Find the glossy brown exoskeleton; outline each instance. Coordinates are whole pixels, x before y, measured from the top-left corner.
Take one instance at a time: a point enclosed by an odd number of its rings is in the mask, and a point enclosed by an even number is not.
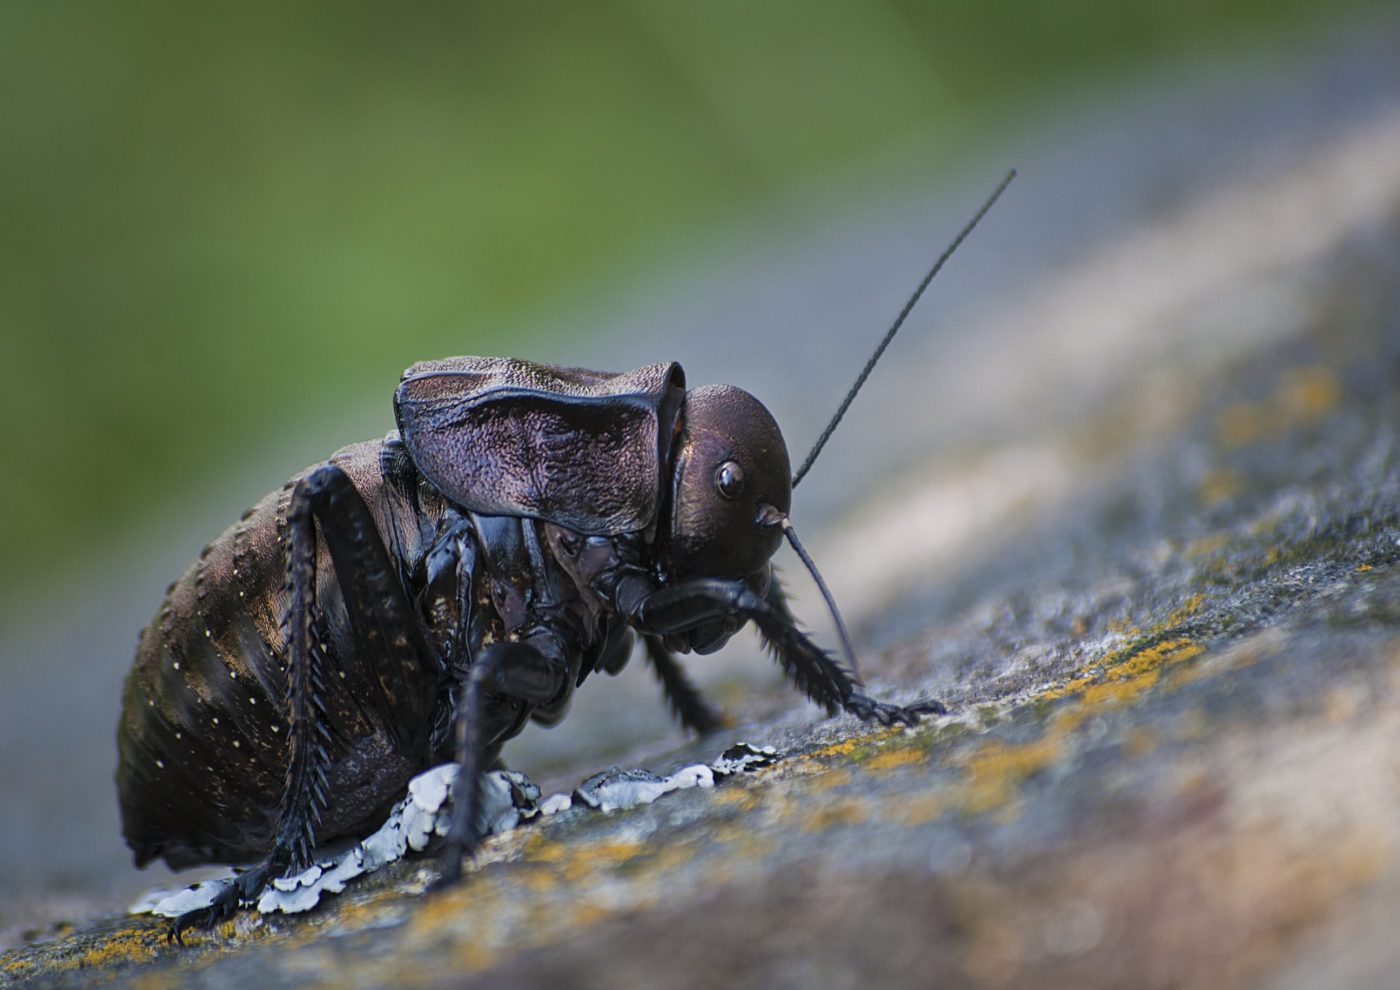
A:
[[[869,719],[911,721],[922,711],[877,703],[861,693],[855,675],[796,630],[769,566],[791,500],[790,465],[778,425],[760,402],[736,387],[712,386],[687,391],[679,364],[656,364],[620,375],[544,366],[518,360],[468,357],[419,364],[406,373],[396,395],[397,434],[344,449],[266,498],[210,545],[174,586],[140,643],[120,722],[118,779],[124,833],[139,865],[160,857],[175,867],[207,862],[258,863],[218,909],[180,923],[209,922],[258,892],[269,877],[307,866],[314,843],[372,831],[415,773],[456,756],[470,775],[488,767],[529,720],[550,724],[562,718],[574,690],[592,671],[620,671],[638,635],[672,705],[686,727],[707,732],[718,720],[675,661],[674,652],[711,652],[752,619],[797,684],[819,703]],[[451,876],[475,843],[470,799],[464,802],[443,869]]]

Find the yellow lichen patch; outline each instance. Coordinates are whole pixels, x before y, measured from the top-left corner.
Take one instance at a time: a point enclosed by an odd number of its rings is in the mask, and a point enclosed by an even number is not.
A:
[[[887,817],[897,824],[912,827],[931,823],[946,813],[949,807],[949,800],[944,794],[917,794],[890,808]]]
[[[588,901],[582,901],[571,904],[565,923],[567,927],[578,929],[590,927],[612,916],[613,910],[601,904]]]
[[[1222,468],[1208,471],[1198,486],[1197,494],[1204,506],[1212,507],[1235,496],[1243,489],[1244,481],[1240,474],[1232,470]]]
[[[136,978],[132,980],[131,985],[135,990],[177,990],[185,981],[181,972],[170,968],[161,968],[142,973]]]
[[[559,880],[555,874],[547,868],[524,868],[517,871],[513,877],[513,881],[519,886],[536,894],[547,893],[559,886]]]
[[[1319,366],[1295,369],[1290,373],[1276,397],[1277,407],[1291,422],[1306,422],[1318,419],[1331,412],[1337,405],[1341,397],[1341,388],[1335,376],[1330,369]]]
[[[1163,669],[1201,655],[1203,648],[1183,636],[1147,645],[1131,646],[1108,656],[1097,665],[1099,672],[1086,674],[1040,694],[1038,700],[1066,700],[1067,706],[1056,712],[1044,736],[1033,742],[1010,746],[996,741],[986,743],[967,759],[966,776],[961,808],[969,814],[987,813],[1008,805],[1020,783],[1057,760],[1064,752],[1070,736],[1097,710],[1131,705],[1159,682]],[[1178,623],[1199,608],[1203,597],[1194,595],[1168,621]]]
[[[26,970],[30,969],[33,965],[30,961],[23,959],[18,959],[5,962],[0,967],[0,971],[9,976],[18,976]]]
[[[1186,638],[1176,638],[1145,647],[1136,643],[1111,653],[1099,661],[1082,666],[1074,671],[1072,679],[1061,685],[1044,690],[1036,696],[1039,701],[1053,701],[1086,694],[1103,681],[1121,681],[1138,678],[1165,665],[1178,663],[1198,656],[1203,650]],[[1157,634],[1179,624],[1200,608],[1203,596],[1197,594],[1152,631]],[[1108,698],[1110,695],[1096,695],[1092,698]]]
[[[863,735],[842,740],[816,749],[807,754],[805,758],[819,761],[837,757],[848,757],[856,753],[858,749],[893,737],[903,730],[897,727],[885,727]]]
[[[1198,592],[1187,599],[1181,607],[1171,613],[1165,621],[1154,630],[1159,632],[1175,627],[1198,612],[1205,599],[1204,593]]]
[[[1142,695],[1156,685],[1160,675],[1158,670],[1152,669],[1130,677],[1112,679],[1087,689],[1081,697],[1083,709],[1092,710],[1104,707],[1121,707],[1135,703]]]
[[[966,788],[961,801],[962,810],[970,814],[979,814],[991,811],[1009,802],[1020,783],[1033,774],[1052,764],[1063,753],[1063,736],[1057,732],[1031,743],[1009,746],[997,741],[986,742],[968,759]]]
[[[565,880],[572,882],[577,881],[601,869],[611,869],[626,863],[636,857],[646,849],[645,844],[636,841],[616,840],[576,849],[560,866],[561,873]]]
[[[1193,541],[1186,546],[1183,551],[1183,558],[1190,560],[1195,560],[1205,557],[1212,556],[1225,548],[1229,539],[1228,534],[1219,533],[1203,537]]]
[[[1217,416],[1215,425],[1217,440],[1224,448],[1235,448],[1252,443],[1263,436],[1269,428],[1263,404],[1242,402],[1229,405]]]
[[[1076,697],[1080,704],[1057,714],[1053,727],[1063,732],[1072,731],[1094,710],[1105,706],[1119,707],[1137,702],[1138,698],[1157,684],[1163,668],[1194,658],[1202,653],[1202,648],[1188,639],[1170,639],[1150,646],[1120,652],[1110,657],[1100,679],[1083,678],[1041,696],[1051,698]]]
[[[711,842],[731,847],[725,855],[756,859],[775,849],[775,843],[771,838],[755,833],[751,825],[728,824],[715,827],[711,835]]]
[[[807,754],[808,759],[821,760],[841,756],[849,756],[859,746],[859,740],[851,738],[819,748]]]
[[[824,791],[849,785],[853,778],[851,771],[843,769],[831,769],[812,780],[809,786],[814,791]]]
[[[162,941],[164,936],[158,931],[130,929],[109,936],[103,944],[61,961],[54,968],[58,970],[85,969],[94,967],[103,968],[122,963],[147,964],[158,958],[154,943]]]
[[[394,899],[394,895],[384,892],[359,903],[344,903],[337,905],[335,912],[336,923],[344,930],[351,931],[373,925],[383,919],[387,910],[392,910],[386,903]]]
[[[469,912],[474,914],[489,913],[500,896],[483,885],[474,885],[468,888],[460,886],[439,892],[434,896],[426,899],[416,909],[409,926],[409,932],[414,936],[425,936],[434,934]]]
[[[1046,701],[1058,700],[1081,692],[1095,681],[1094,675],[1078,677],[1058,687],[1049,689],[1042,692],[1037,696],[1039,700]]]
[[[714,797],[715,802],[722,806],[731,806],[745,812],[751,811],[758,807],[761,803],[759,799],[751,790],[735,787],[731,787],[717,792]]]
[[[911,747],[883,751],[867,760],[864,765],[867,770],[875,772],[886,772],[897,768],[922,764],[926,762],[926,755],[920,751]]]
[[[468,938],[456,944],[453,954],[454,963],[459,971],[479,971],[490,967],[500,959],[500,952],[477,938]]]
[[[856,825],[864,823],[870,815],[867,801],[853,799],[836,802],[814,809],[812,813],[802,820],[799,827],[805,833],[822,832],[834,827]]]
[[[679,868],[694,858],[697,850],[692,845],[672,843],[659,847],[648,863],[653,870],[660,872],[668,872]]]
[[[1272,395],[1262,402],[1233,404],[1222,411],[1216,419],[1216,438],[1222,447],[1229,449],[1280,436],[1291,429],[1318,420],[1335,409],[1341,398],[1341,387],[1332,371],[1326,367],[1312,366],[1291,370]]]
[[[1105,679],[1111,681],[1122,681],[1137,678],[1149,673],[1155,674],[1160,668],[1195,658],[1203,652],[1200,646],[1185,638],[1166,640],[1141,650],[1120,664],[1106,671]]]
[[[563,844],[546,839],[543,835],[536,833],[526,844],[523,849],[523,853],[526,859],[538,862],[553,863],[558,862],[565,858],[568,852]]]

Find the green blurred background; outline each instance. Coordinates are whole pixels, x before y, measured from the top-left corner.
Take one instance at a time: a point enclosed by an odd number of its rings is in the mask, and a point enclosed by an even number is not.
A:
[[[881,175],[938,175],[975,151],[982,139],[1076,92],[1086,100],[1156,66],[1235,49],[1283,51],[1369,0],[1153,0],[784,2],[341,5],[8,2],[0,6],[0,411],[5,425],[0,490],[0,597],[37,592],[116,532],[153,521],[197,479],[219,477],[298,424],[343,410],[348,396],[381,395],[384,425],[398,371],[417,358],[476,352],[549,353],[531,325],[657,274],[738,216],[792,225],[840,179],[878,165]]]

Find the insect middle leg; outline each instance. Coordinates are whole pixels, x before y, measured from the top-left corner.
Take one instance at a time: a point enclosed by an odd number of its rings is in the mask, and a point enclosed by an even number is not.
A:
[[[672,652],[668,650],[660,637],[648,635],[643,637],[647,658],[662,686],[663,692],[670,708],[685,728],[702,735],[715,731],[725,724],[722,715],[713,709],[690,679]]]
[[[471,855],[484,837],[484,823],[480,821],[482,800],[481,778],[486,769],[486,751],[493,741],[486,737],[487,705],[499,697],[532,705],[546,705],[570,689],[571,673],[554,653],[550,636],[546,633],[526,641],[496,643],[484,650],[471,666],[458,708],[457,759],[458,766],[457,789],[437,887],[450,886],[460,878],[463,858]]]

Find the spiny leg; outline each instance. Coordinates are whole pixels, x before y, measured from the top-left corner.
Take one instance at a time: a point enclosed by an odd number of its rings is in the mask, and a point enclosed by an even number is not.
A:
[[[662,686],[668,705],[685,728],[702,735],[715,731],[724,724],[723,716],[708,704],[700,691],[689,678],[681,665],[659,637],[647,635],[643,637],[648,659]]]
[[[178,942],[186,929],[212,927],[255,900],[270,879],[303,871],[311,863],[317,827],[328,803],[326,775],[331,733],[325,702],[329,663],[316,596],[317,524],[335,568],[355,638],[377,660],[375,688],[398,702],[382,709],[406,746],[417,745],[426,730],[407,727],[420,708],[425,721],[436,685],[436,662],[429,654],[401,583],[395,574],[367,506],[342,469],[326,464],[298,482],[288,508],[287,607],[283,619],[287,664],[288,763],[274,840],[265,860],[241,875],[207,907],[182,914],[172,922],[168,935]]]
[[[830,714],[842,709],[864,720],[912,725],[923,715],[945,712],[943,705],[930,699],[906,707],[879,702],[862,693],[860,680],[836,659],[800,632],[788,608],[780,586],[775,579],[763,597],[742,582],[713,579],[699,579],[657,590],[640,604],[632,620],[641,631],[656,635],[674,634],[718,618],[735,617],[754,621],[764,641],[794,683],[815,702],[826,707]]]
[[[797,626],[780,583],[774,578],[765,597],[768,615],[757,614],[753,617],[766,646],[775,656],[793,681],[814,700],[832,710],[835,705],[863,720],[888,725],[898,722],[907,725],[916,724],[921,715],[946,714],[947,708],[935,699],[925,699],[908,706],[900,706],[875,700],[863,692],[864,683],[838,660],[812,642]],[[828,692],[832,687],[837,691],[834,701]]]
[[[450,826],[442,856],[441,875],[434,888],[450,886],[460,879],[463,859],[471,855],[484,837],[484,823],[480,822],[482,799],[481,778],[486,769],[486,748],[492,742],[484,737],[485,707],[491,695],[498,695],[532,704],[544,705],[554,700],[568,687],[569,677],[567,667],[528,641],[496,643],[483,651],[474,662],[462,690],[462,698],[457,710],[457,761],[459,770]]]

